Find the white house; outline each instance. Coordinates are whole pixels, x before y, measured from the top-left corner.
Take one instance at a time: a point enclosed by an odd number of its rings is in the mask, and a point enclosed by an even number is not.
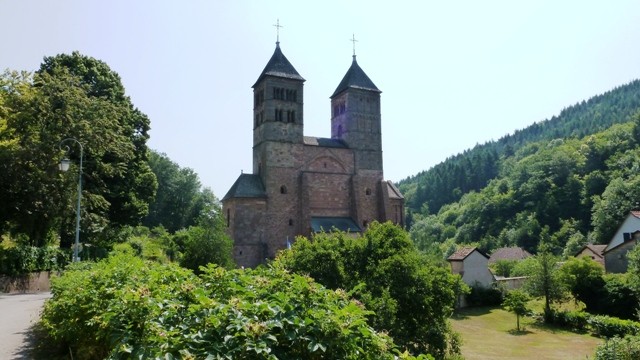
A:
[[[450,261],[452,273],[460,275],[465,283],[470,286],[475,286],[490,287],[495,280],[493,274],[489,271],[488,264],[489,257],[474,247],[464,247],[459,249],[446,260]]]
[[[640,211],[631,211],[621,225],[604,250],[605,268],[607,273],[623,273],[627,271],[628,264],[627,253],[634,248],[640,238]]]

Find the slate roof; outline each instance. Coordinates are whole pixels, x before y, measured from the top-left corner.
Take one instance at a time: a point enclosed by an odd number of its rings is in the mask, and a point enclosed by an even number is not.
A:
[[[487,255],[480,251],[475,247],[462,247],[454,252],[454,253],[446,259],[449,261],[462,261],[468,256],[475,251],[476,251],[487,258],[489,258]]]
[[[355,54],[353,57],[353,61],[350,67],[340,83],[330,98],[334,97],[345,90],[349,88],[354,88],[374,91],[380,93],[381,92],[375,85],[362,69],[358,66]]]
[[[390,200],[391,199],[405,199],[399,190],[391,181],[387,181],[388,192]]]
[[[602,257],[604,256],[604,252],[607,246],[605,243],[605,245],[601,245],[587,244],[582,248],[578,254],[580,253],[586,248],[590,249],[593,253],[600,257]]]
[[[256,82],[252,87],[253,88],[266,76],[271,76],[280,77],[302,81],[306,81],[296,70],[293,66],[288,60],[282,52],[279,45],[279,42],[276,43],[276,48],[271,58],[260,75]]]
[[[224,197],[222,201],[232,198],[267,198],[266,193],[261,179],[258,175],[248,174],[241,174]]]
[[[304,136],[304,143],[305,145],[325,147],[336,148],[348,148],[346,144],[341,140],[337,139],[323,138]]]
[[[493,263],[499,260],[521,260],[526,258],[532,256],[529,252],[519,247],[506,247],[500,248],[495,250],[490,256],[489,263]]]
[[[362,230],[355,222],[352,218],[348,217],[311,217],[311,227],[313,232],[326,232],[334,230],[342,231],[355,232],[361,232]]]

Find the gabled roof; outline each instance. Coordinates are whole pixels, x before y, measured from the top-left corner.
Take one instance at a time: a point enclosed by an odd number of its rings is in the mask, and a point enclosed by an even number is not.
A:
[[[475,247],[463,247],[455,251],[451,256],[450,256],[446,259],[449,261],[462,261],[472,253],[476,251],[480,254],[488,259],[489,258],[487,255],[480,251]]]
[[[496,250],[491,254],[489,262],[493,263],[499,260],[521,260],[526,258],[532,256],[529,252],[519,247],[503,247]]]
[[[260,176],[251,174],[241,174],[224,197],[222,201],[233,198],[267,198],[266,193]]]
[[[341,140],[337,139],[323,138],[304,136],[303,140],[305,145],[324,147],[337,148],[347,148],[347,145]]]
[[[276,48],[271,58],[260,75],[256,82],[252,87],[255,88],[256,85],[261,82],[262,79],[267,76],[272,76],[285,78],[294,80],[305,81],[296,70],[293,66],[284,55],[281,50],[278,41],[276,44]]]
[[[373,91],[380,93],[381,92],[370,79],[366,74],[359,66],[356,61],[356,57],[354,54],[353,59],[351,66],[336,89],[333,94],[330,98],[334,97],[345,90],[349,88],[354,88]]]
[[[633,243],[637,244],[638,241],[634,238],[632,238],[616,245],[610,248],[606,248],[604,252],[603,250],[603,254],[609,253],[609,252],[614,250],[622,246],[629,245],[627,244]],[[607,247],[609,246],[608,244]]]
[[[386,181],[388,190],[389,198],[392,199],[404,199],[403,195],[401,193],[397,187],[390,181]]]
[[[604,254],[605,248],[606,250],[607,245],[601,245],[587,244],[578,252],[575,254],[577,255],[581,253],[586,249],[588,249],[593,253],[599,257],[602,258]]]
[[[311,217],[311,227],[313,232],[329,232],[335,230],[346,232],[361,232],[362,230],[351,217]]]

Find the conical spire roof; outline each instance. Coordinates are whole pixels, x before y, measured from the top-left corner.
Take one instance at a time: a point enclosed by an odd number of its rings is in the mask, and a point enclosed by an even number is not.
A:
[[[354,88],[368,90],[377,92],[382,93],[380,91],[366,74],[360,67],[357,63],[355,54],[353,57],[353,61],[350,67],[331,97],[332,98],[348,88]]]
[[[286,78],[294,80],[305,81],[305,79],[299,75],[299,74],[293,66],[284,55],[281,50],[278,42],[276,42],[276,48],[272,56],[254,85],[251,87],[255,87],[265,76],[273,76]]]

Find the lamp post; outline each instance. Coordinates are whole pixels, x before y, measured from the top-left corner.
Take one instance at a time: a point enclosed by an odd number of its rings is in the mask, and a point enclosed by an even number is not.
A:
[[[81,204],[82,178],[83,150],[83,147],[81,143],[74,138],[67,138],[60,141],[59,146],[60,150],[63,150],[62,145],[66,142],[75,142],[79,146],[80,150],[80,157],[78,179],[77,196],[76,219],[75,239],[75,243],[73,253],[73,257],[72,262],[79,262],[79,246],[80,248],[79,239],[80,228]],[[59,164],[59,169],[62,171],[67,171],[70,166],[70,160],[67,158],[63,158]],[[65,146],[64,149],[68,155],[69,146]]]

